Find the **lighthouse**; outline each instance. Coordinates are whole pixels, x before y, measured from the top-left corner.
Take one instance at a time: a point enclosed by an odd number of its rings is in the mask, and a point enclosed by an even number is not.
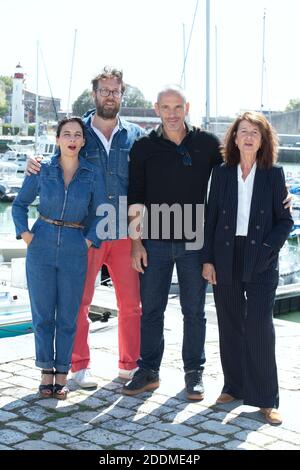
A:
[[[16,67],[13,79],[13,83],[12,106],[12,113],[11,122],[12,126],[20,127],[24,125],[24,94],[23,90],[24,76],[23,70],[19,62],[19,64]]]

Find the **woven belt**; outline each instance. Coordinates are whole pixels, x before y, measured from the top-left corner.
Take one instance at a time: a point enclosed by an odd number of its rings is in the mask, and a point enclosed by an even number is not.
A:
[[[74,222],[69,222],[61,220],[47,218],[41,215],[39,215],[39,218],[44,221],[51,224],[58,226],[71,227],[69,228],[83,229],[84,227],[84,226],[78,223]]]

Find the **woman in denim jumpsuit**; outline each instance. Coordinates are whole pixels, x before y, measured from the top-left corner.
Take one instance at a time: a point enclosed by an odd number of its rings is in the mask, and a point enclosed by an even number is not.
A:
[[[31,305],[36,354],[36,366],[42,368],[42,379],[39,391],[44,398],[53,395],[57,398],[63,399],[67,396],[66,379],[70,366],[78,312],[82,296],[87,266],[87,253],[90,246],[99,247],[100,241],[96,233],[96,226],[100,219],[96,215],[96,210],[99,205],[106,202],[103,177],[99,169],[77,155],[84,144],[84,126],[81,120],[75,117],[60,121],[57,131],[57,144],[60,148],[60,154],[53,157],[50,162],[42,164],[41,172],[36,175],[27,176],[19,193],[13,204],[12,213],[16,229],[17,238],[22,238],[27,243],[26,272]],[[40,199],[39,210],[40,215],[30,231],[28,227],[28,207],[38,195]],[[83,225],[86,217],[90,222],[88,228]],[[53,388],[53,377],[55,373],[56,382]]]

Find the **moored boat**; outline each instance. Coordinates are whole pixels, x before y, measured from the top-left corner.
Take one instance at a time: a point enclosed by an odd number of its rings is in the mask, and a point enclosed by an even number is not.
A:
[[[0,202],[11,202],[13,201],[22,185],[23,179],[17,176],[18,167],[15,163],[8,162],[1,160],[0,163]]]
[[[28,291],[25,289],[19,289],[5,286],[0,288],[0,338],[10,336],[14,336],[32,332],[32,327],[31,312]]]

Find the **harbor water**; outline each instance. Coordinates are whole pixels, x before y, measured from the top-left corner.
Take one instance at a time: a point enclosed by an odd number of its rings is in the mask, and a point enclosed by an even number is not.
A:
[[[0,203],[0,248],[1,246],[1,237],[3,240],[4,234],[11,234],[11,238],[15,236],[15,231],[11,213],[12,206],[11,203]],[[300,164],[283,164],[285,173],[287,177],[293,176],[294,177],[300,177]],[[279,315],[281,319],[295,322],[300,323],[300,312],[292,312]],[[35,206],[30,206],[29,211],[29,227],[33,224],[35,220],[38,216],[37,207]],[[17,331],[11,334],[7,331],[7,336],[11,336],[14,334],[22,334],[22,332],[17,332]],[[0,262],[3,261],[0,254]],[[29,326],[27,324],[26,328]]]
[[[1,233],[8,233],[15,234],[14,226],[11,215],[11,203],[0,203],[0,243],[1,241]],[[300,164],[286,163],[282,163],[286,177],[290,177],[292,176],[296,177],[300,177]],[[31,225],[38,216],[37,210],[35,206],[29,206],[29,216]]]

